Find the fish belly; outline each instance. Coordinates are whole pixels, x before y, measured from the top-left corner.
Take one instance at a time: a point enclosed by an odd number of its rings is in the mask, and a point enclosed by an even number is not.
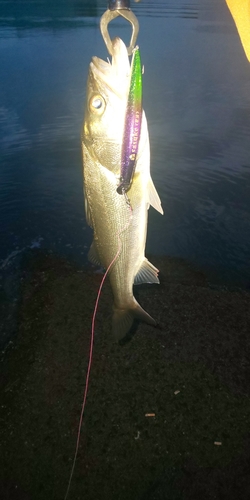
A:
[[[128,198],[130,199],[131,209],[128,205],[124,196],[117,193],[117,179],[114,174],[92,158],[86,146],[83,143],[84,169],[84,178],[85,194],[90,215],[90,223],[94,231],[94,245],[102,266],[107,269],[110,264],[114,259],[109,275],[114,297],[115,307],[128,308],[133,300],[133,286],[134,278],[140,268],[144,258],[148,212],[143,187],[141,174],[136,176],[128,193]]]

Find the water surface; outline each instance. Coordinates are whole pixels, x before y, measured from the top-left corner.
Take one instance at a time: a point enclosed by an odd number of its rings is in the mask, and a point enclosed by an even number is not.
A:
[[[164,217],[150,209],[147,246],[148,253],[180,257],[188,260],[208,271],[221,282],[250,286],[249,250],[250,243],[250,65],[245,56],[233,22],[224,0],[198,0],[193,2],[185,0],[153,1],[142,0],[140,4],[130,3],[140,22],[139,44],[145,69],[144,80],[144,106],[148,119],[151,147],[151,172],[164,207]],[[0,65],[1,69],[0,90],[0,253],[1,265],[4,269],[24,249],[31,246],[41,246],[84,264],[91,239],[91,231],[86,224],[83,205],[80,133],[83,115],[86,82],[89,63],[93,54],[105,58],[107,53],[99,31],[99,18],[106,8],[106,1],[12,1],[0,1]],[[118,19],[111,24],[111,36],[118,35],[127,42],[130,34],[128,25]]]

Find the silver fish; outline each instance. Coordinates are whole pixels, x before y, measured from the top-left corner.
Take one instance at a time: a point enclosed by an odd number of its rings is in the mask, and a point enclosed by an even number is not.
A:
[[[106,270],[120,249],[119,254],[108,273],[114,298],[112,325],[113,332],[117,339],[123,338],[130,329],[135,318],[155,326],[156,322],[138,303],[133,295],[133,284],[148,283],[159,283],[158,271],[145,257],[145,248],[147,228],[148,210],[150,205],[163,214],[160,200],[150,175],[150,154],[148,132],[145,113],[143,113],[137,161],[131,187],[128,192],[130,208],[125,196],[117,193],[120,175],[122,143],[127,100],[130,80],[130,65],[126,47],[121,38],[114,38],[112,63],[93,56],[89,69],[85,112],[82,137],[84,176],[85,211],[88,224],[93,228],[94,238],[89,253],[89,260],[96,264],[101,264]]]

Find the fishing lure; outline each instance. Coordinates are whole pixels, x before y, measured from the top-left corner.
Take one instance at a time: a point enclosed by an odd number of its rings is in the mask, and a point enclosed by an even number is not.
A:
[[[131,65],[131,75],[129,91],[125,117],[125,121],[123,137],[121,161],[121,167],[119,183],[116,191],[120,194],[125,194],[130,188],[136,164],[141,129],[142,113],[142,72],[140,52],[138,46],[136,46],[133,51],[133,55]]]

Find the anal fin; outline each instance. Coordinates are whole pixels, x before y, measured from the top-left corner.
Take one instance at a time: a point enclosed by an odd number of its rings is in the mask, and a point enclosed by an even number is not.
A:
[[[158,276],[159,270],[145,258],[144,259],[140,268],[134,279],[134,285],[142,284],[143,283],[155,283],[160,284]]]

